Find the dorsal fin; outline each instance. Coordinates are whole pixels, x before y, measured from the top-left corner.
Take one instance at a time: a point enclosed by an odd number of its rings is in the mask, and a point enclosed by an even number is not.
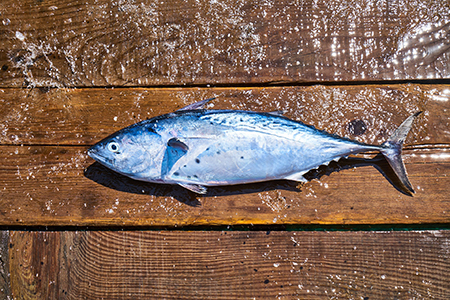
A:
[[[214,96],[213,98],[209,98],[204,100],[193,103],[182,108],[176,111],[194,110],[201,109],[205,106],[203,105],[205,105],[212,100],[216,99],[215,98]]]
[[[286,112],[283,110],[274,110],[276,111],[271,111],[267,113],[273,115],[277,116],[281,116]]]

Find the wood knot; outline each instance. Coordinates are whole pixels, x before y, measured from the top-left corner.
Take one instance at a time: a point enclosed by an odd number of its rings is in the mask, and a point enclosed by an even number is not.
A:
[[[348,125],[348,131],[354,136],[358,136],[364,134],[367,128],[366,123],[365,125],[364,121],[357,119],[353,119],[355,120],[350,121]]]

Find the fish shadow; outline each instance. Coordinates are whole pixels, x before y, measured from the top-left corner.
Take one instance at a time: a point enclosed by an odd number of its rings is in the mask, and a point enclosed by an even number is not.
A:
[[[135,180],[114,171],[97,162],[95,162],[87,167],[84,172],[85,177],[99,184],[112,189],[123,192],[141,195],[149,195],[159,197],[171,197],[189,206],[196,207],[201,205],[200,199],[204,196],[216,196],[237,195],[279,189],[295,191],[301,191],[297,188],[298,183],[284,180],[276,181],[270,181],[262,183],[256,183],[218,187],[208,187],[208,192],[204,195],[200,195],[190,191],[180,186],[160,183],[154,183]]]
[[[309,181],[315,179],[319,179],[324,176],[328,176],[334,172],[338,172],[342,170],[351,169],[358,167],[371,166],[378,170],[381,175],[398,191],[407,196],[412,196],[411,192],[405,187],[392,168],[382,154],[379,153],[370,159],[355,157],[343,158],[336,162],[332,161],[328,166],[322,166],[315,170],[311,170],[303,176]]]
[[[200,199],[204,196],[196,194],[180,186],[147,182],[135,180],[113,171],[97,162],[95,162],[88,167],[84,172],[85,177],[99,184],[112,189],[123,192],[141,195],[149,195],[163,197],[171,197],[187,205],[196,207],[201,205]],[[400,192],[411,197],[411,194],[406,190],[390,166],[381,154],[369,159],[353,157],[349,158],[343,158],[336,162],[332,162],[327,166],[321,166],[317,169],[310,171],[303,176],[309,181],[319,179],[324,176],[328,176],[332,173],[363,166],[373,166]],[[225,196],[245,194],[276,190],[284,190],[301,192],[301,185],[297,182],[285,180],[277,180],[273,181],[229,186],[209,187],[206,196]]]
[[[198,195],[180,186],[176,185],[163,184],[147,182],[135,180],[114,171],[104,166],[97,162],[95,162],[85,169],[84,174],[85,177],[99,184],[112,189],[123,192],[141,195],[150,195],[160,197],[172,197],[183,203],[194,207],[200,205],[200,201],[197,199]]]

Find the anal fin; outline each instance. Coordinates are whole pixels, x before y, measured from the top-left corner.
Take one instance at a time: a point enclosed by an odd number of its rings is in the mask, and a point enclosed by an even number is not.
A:
[[[307,172],[299,172],[290,175],[284,178],[284,179],[289,180],[300,182],[304,182],[303,183],[308,181],[307,179],[302,176]]]
[[[189,190],[198,194],[206,194],[207,192],[207,188],[201,185],[195,184],[181,183],[177,183],[181,186]]]

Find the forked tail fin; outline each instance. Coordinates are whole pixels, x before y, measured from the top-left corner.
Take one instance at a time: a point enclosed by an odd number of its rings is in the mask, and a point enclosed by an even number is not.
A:
[[[411,128],[416,117],[422,113],[421,111],[412,115],[405,120],[389,138],[386,142],[381,145],[381,152],[384,156],[405,188],[412,194],[415,193],[413,188],[407,176],[406,170],[401,156],[402,146],[405,140],[407,135]]]

